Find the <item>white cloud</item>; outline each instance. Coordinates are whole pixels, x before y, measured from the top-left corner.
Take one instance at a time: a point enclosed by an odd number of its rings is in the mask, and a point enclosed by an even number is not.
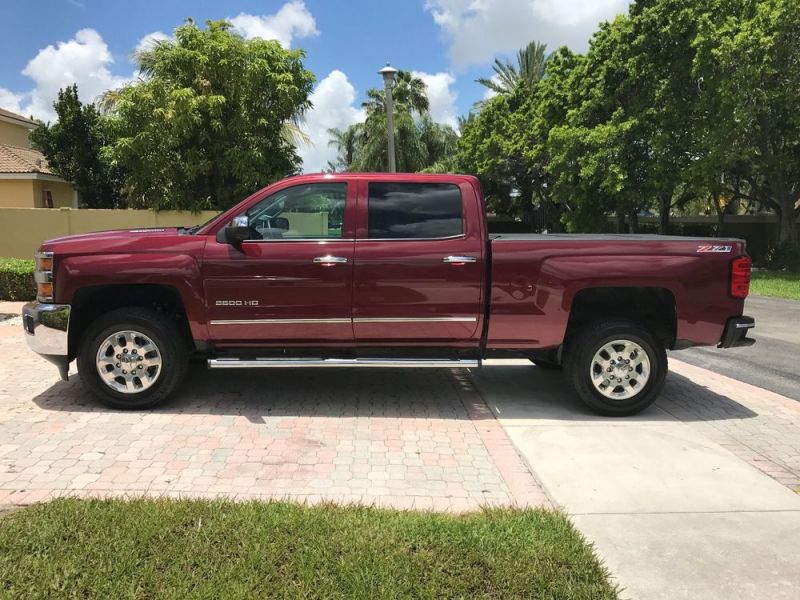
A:
[[[430,104],[430,114],[433,121],[457,128],[457,118],[458,112],[456,106],[457,92],[450,87],[455,84],[455,78],[452,74],[445,72],[430,74],[423,72],[413,71],[412,75],[423,80],[427,87],[427,93]]]
[[[534,40],[545,43],[551,51],[562,45],[567,45],[577,51],[586,51],[589,39],[601,20],[608,20],[626,9],[631,0],[427,0],[425,5],[448,42],[450,59],[455,68],[463,68],[469,65],[486,63],[498,54],[511,52]]]
[[[28,63],[22,73],[34,80],[34,87],[30,94],[30,103],[25,109],[25,114],[31,114],[45,120],[53,120],[55,116],[52,106],[59,89],[76,83],[82,102],[92,102],[104,91],[122,86],[129,78],[114,76],[107,67],[113,63],[113,58],[106,44],[98,32],[92,29],[82,29],[75,34],[74,38],[66,42],[58,42],[56,46],[50,45],[43,49]]]
[[[299,146],[298,151],[303,161],[303,171],[308,172],[317,172],[327,167],[327,162],[335,160],[337,152],[335,148],[329,146],[330,136],[327,129],[335,128],[343,130],[355,123],[361,121],[365,118],[363,111],[355,106],[356,91],[344,73],[336,69],[325,77],[316,87],[310,97],[313,107],[306,115],[303,128],[312,143]]]
[[[294,37],[300,38],[318,35],[315,19],[302,0],[292,0],[282,6],[277,13],[270,15],[256,15],[241,13],[237,16],[228,19],[233,25],[235,30],[246,38],[260,37],[264,39],[276,39],[283,47],[290,48]]]
[[[153,31],[140,38],[135,48],[136,53],[140,52],[144,50],[149,50],[153,48],[157,42],[174,39],[170,36],[162,31]]]
[[[17,94],[5,88],[0,88],[0,108],[19,114],[22,114],[22,108],[21,103],[24,97],[22,94]]]

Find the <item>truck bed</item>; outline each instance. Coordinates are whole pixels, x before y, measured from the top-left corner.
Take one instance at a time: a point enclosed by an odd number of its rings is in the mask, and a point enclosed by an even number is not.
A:
[[[622,289],[653,290],[666,299],[677,317],[677,338],[699,344],[716,344],[720,342],[726,317],[742,315],[743,300],[729,294],[729,276],[731,260],[745,253],[745,242],[734,238],[713,239],[698,237],[616,234],[515,234],[490,234],[491,263],[488,342],[490,348],[555,347],[562,343],[566,334],[570,310],[578,294],[613,292]],[[620,312],[640,310],[642,306],[620,306]],[[648,299],[638,303],[648,305]]]

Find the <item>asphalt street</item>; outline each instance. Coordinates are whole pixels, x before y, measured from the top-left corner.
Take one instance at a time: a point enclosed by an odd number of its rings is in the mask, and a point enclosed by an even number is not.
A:
[[[670,353],[675,358],[769,390],[800,401],[800,302],[756,296],[751,296],[746,301],[744,314],[755,318],[756,326],[749,335],[757,340],[754,346],[725,349],[718,349],[714,347],[699,347]]]

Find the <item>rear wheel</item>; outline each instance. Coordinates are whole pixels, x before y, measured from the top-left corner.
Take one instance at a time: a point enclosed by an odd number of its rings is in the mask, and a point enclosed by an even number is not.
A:
[[[182,336],[173,322],[157,311],[140,308],[126,308],[110,312],[102,316],[89,326],[83,339],[78,357],[79,375],[86,386],[105,404],[113,408],[133,410],[151,408],[165,401],[178,387],[185,377],[189,354]]]
[[[610,416],[624,416],[636,414],[653,403],[662,390],[668,366],[665,348],[652,333],[643,326],[632,322],[615,320],[598,322],[588,326],[570,341],[565,359],[565,374],[575,392],[585,404],[600,414]]]

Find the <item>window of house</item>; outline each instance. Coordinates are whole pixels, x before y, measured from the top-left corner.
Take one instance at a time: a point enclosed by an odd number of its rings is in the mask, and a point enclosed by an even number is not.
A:
[[[461,235],[463,231],[463,213],[461,193],[457,185],[438,183],[409,183],[375,182],[369,184],[368,213],[368,237],[374,239],[408,239],[441,238]]]
[[[324,238],[339,239],[343,237],[343,226],[347,188],[347,183],[318,183],[294,186],[275,192],[252,207],[246,213],[249,218],[249,226],[253,232],[251,239],[319,239]]]
[[[43,207],[48,208],[52,208],[54,207],[52,195],[51,191],[46,189],[42,191],[42,203]]]

